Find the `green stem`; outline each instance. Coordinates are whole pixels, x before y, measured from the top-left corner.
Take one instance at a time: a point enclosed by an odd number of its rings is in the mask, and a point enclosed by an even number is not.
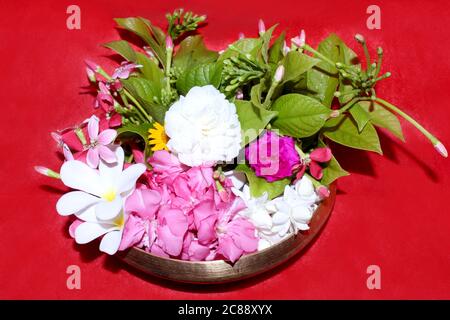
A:
[[[306,44],[303,47],[303,49],[312,53],[324,61],[328,63],[334,67],[336,67],[336,66],[335,62],[334,62],[316,50],[310,46]]]
[[[396,113],[412,124],[417,129],[426,137],[428,138],[433,145],[435,145],[440,142],[437,138],[428,131],[414,119],[394,105],[378,97],[375,101],[382,105],[383,107],[387,108]]]
[[[299,155],[302,160],[306,158],[306,155],[296,143],[295,145],[295,149]]]
[[[127,98],[134,103],[136,107],[142,114],[148,122],[152,122],[152,119],[141,105],[125,88],[124,91],[124,92]]]
[[[360,101],[366,101],[370,100],[370,98],[366,98],[362,97],[360,98],[354,98],[351,100],[341,108],[339,109],[338,110],[340,114],[341,114],[349,109],[355,104]]]
[[[275,90],[279,83],[274,81],[273,83],[272,81],[271,87],[270,87],[268,92],[265,98],[263,105],[263,107],[267,109],[268,105],[269,104]]]
[[[364,52],[364,53],[366,60],[367,74],[370,74],[371,72],[372,67],[371,64],[371,60],[367,45],[365,41],[362,44]]]

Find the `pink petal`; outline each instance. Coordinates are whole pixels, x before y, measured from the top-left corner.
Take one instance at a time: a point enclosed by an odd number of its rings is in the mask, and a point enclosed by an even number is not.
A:
[[[99,163],[99,153],[97,148],[90,148],[87,153],[86,160],[87,164],[92,168],[97,168]]]
[[[117,135],[117,131],[112,129],[106,129],[99,134],[97,140],[99,144],[103,145],[107,145],[113,143]]]
[[[317,148],[310,153],[310,159],[314,161],[321,162],[327,162],[331,160],[332,154],[331,149],[327,147],[322,147],[324,148]]]
[[[120,245],[118,250],[124,250],[129,248],[139,243],[142,239],[145,233],[145,226],[144,221],[137,217],[133,215],[129,215],[125,224]]]
[[[243,250],[237,247],[229,235],[225,235],[219,238],[219,244],[217,252],[233,263],[243,254]]]
[[[78,226],[84,222],[84,221],[77,219],[73,221],[69,227],[69,233],[72,238],[75,238],[75,231]]]
[[[101,145],[97,147],[99,151],[99,155],[105,162],[109,163],[113,163],[117,161],[116,154],[109,148],[105,146]]]
[[[91,117],[88,122],[88,131],[89,137],[91,140],[96,140],[98,136],[99,130],[99,119],[95,116],[91,116]]]
[[[161,196],[158,191],[147,189],[136,189],[127,199],[125,204],[125,208],[127,212],[134,212],[138,215],[144,219],[153,219],[160,206],[161,200]]]
[[[323,176],[323,170],[322,168],[317,162],[313,161],[309,164],[309,170],[311,174],[315,179],[320,180]]]
[[[112,128],[118,127],[122,125],[122,117],[121,115],[117,113],[113,113],[110,118],[109,121],[109,127]]]

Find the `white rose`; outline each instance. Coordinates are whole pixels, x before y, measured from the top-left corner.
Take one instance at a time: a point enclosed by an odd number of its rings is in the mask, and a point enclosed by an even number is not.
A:
[[[165,132],[170,139],[167,144],[169,150],[176,154],[181,162],[189,166],[196,166],[208,163],[222,161],[230,161],[238,155],[240,149],[241,139],[241,129],[237,114],[235,105],[227,100],[225,96],[212,86],[208,85],[203,87],[194,87],[189,91],[185,97],[181,96],[179,100],[172,105],[166,113],[165,118]]]

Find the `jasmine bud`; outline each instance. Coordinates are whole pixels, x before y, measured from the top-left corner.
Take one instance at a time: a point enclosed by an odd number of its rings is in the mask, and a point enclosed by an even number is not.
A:
[[[334,96],[338,98],[341,96],[341,92],[337,91],[335,93],[334,91]]]
[[[362,44],[366,43],[365,42],[365,38],[360,34],[356,34],[355,37],[356,41],[357,41]]]
[[[281,82],[281,81],[283,78],[284,77],[285,69],[283,65],[280,65],[276,70],[274,77],[274,82]]]
[[[434,144],[434,147],[438,153],[442,156],[446,158],[448,157],[448,153],[446,147],[439,141],[436,142],[438,143]]]
[[[340,111],[338,110],[332,110],[330,114],[329,115],[330,118],[338,118],[336,117],[340,116]]]

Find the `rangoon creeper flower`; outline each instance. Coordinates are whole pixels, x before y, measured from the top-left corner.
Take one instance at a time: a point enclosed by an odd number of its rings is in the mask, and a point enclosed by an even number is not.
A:
[[[123,210],[124,202],[127,197],[133,192],[137,180],[145,171],[147,167],[143,164],[133,164],[123,171],[124,153],[122,147],[117,147],[115,154],[117,162],[113,164],[106,163],[105,161],[100,161],[98,170],[93,169],[81,161],[75,160],[68,161],[63,164],[60,171],[61,180],[68,187],[78,190],[70,192],[62,196],[57,203],[56,208],[58,213],[63,216],[75,214],[80,220],[89,221],[83,218],[86,214],[90,217],[95,216],[99,224],[111,222],[118,218]]]
[[[181,163],[193,167],[221,161],[230,161],[238,155],[240,149],[241,137],[241,129],[237,114],[235,105],[227,100],[226,97],[211,85],[201,87],[193,87],[184,98],[182,95],[179,100],[172,105],[165,115],[165,130],[167,135],[170,139],[167,144],[170,151],[177,155]]]
[[[99,120],[96,116],[92,116],[88,122],[88,132],[90,143],[86,159],[88,165],[92,168],[97,168],[99,161],[99,157],[103,160],[108,163],[112,163],[116,161],[116,157],[113,150],[111,145],[114,141],[117,135],[116,131],[112,129],[107,129],[103,131],[99,134]]]

